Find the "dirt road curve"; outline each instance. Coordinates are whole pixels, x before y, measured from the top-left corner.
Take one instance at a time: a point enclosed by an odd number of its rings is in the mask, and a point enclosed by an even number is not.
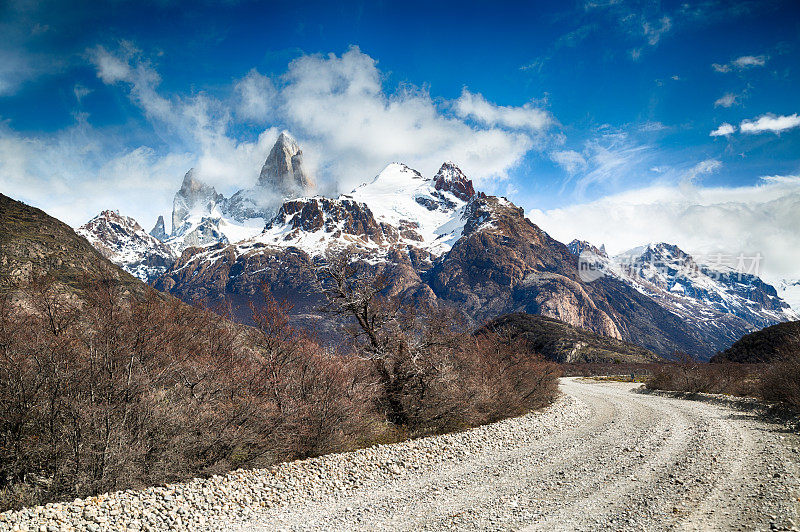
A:
[[[800,524],[800,441],[798,437],[741,412],[705,403],[633,393],[631,384],[589,382],[565,378],[562,382],[562,391],[573,399],[578,413],[553,432],[517,445],[509,444],[438,464],[433,470],[410,470],[353,488],[306,499],[287,501],[245,523],[239,530],[321,529],[338,530],[508,530],[790,530]],[[532,427],[551,418],[524,417]],[[517,430],[526,430],[524,423]]]

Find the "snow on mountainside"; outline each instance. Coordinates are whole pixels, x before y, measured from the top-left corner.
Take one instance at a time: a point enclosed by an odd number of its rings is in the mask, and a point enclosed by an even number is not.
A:
[[[105,210],[75,231],[85,238],[104,256],[133,275],[145,281],[156,278],[169,268],[175,261],[176,257],[170,247],[148,233],[132,218],[120,215],[117,211]]]
[[[278,248],[297,247],[312,256],[324,255],[328,250],[350,248],[370,255],[372,261],[378,260],[393,247],[413,247],[435,257],[447,251],[460,236],[464,225],[463,212],[467,202],[445,188],[437,189],[437,183],[454,183],[425,177],[418,172],[400,163],[392,163],[372,180],[335,199],[318,196],[285,201],[275,217],[267,223],[262,233],[238,243],[239,252],[246,252],[257,246],[269,246]],[[471,181],[467,180],[461,184],[472,188]]]
[[[193,168],[186,173],[181,187],[174,197],[172,217],[172,231],[165,240],[177,253],[189,247],[212,245],[218,243],[234,243],[256,236],[264,228],[265,222],[274,216],[281,201],[302,196],[314,190],[316,184],[303,167],[302,151],[296,141],[287,133],[282,132],[267,157],[254,187],[238,190],[230,199],[219,193],[211,186],[203,182]]]
[[[604,274],[617,278],[653,300],[674,314],[699,326],[721,327],[726,316],[742,319],[753,329],[765,327],[780,322],[797,319],[797,314],[783,301],[774,287],[766,283],[755,275],[722,265],[700,264],[676,246],[664,243],[650,244],[638,247],[610,258],[602,254],[597,254],[597,249],[586,242],[579,246],[574,242],[569,246],[572,252],[581,255],[581,265],[591,262]]]
[[[777,283],[776,287],[780,296],[785,302],[789,304],[796,313],[800,314],[800,280],[794,279],[782,279]]]

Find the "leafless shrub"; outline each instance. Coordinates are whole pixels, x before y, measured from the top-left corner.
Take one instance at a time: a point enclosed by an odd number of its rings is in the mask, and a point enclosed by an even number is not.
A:
[[[726,362],[712,363],[700,362],[686,355],[682,355],[677,362],[671,362],[658,365],[652,370],[652,374],[646,385],[648,389],[657,389],[696,393],[725,394],[743,396],[755,394],[760,371],[757,366]]]
[[[759,391],[765,400],[784,404],[796,412],[800,412],[800,354],[795,354],[784,356],[784,359],[772,365],[765,371]]]

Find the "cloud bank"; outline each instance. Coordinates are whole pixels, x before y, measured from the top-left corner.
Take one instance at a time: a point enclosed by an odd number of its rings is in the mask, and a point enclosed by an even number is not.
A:
[[[104,208],[116,208],[149,226],[159,214],[169,212],[172,196],[187,169],[194,166],[201,177],[225,194],[253,184],[279,130],[288,129],[302,143],[307,162],[321,182],[321,193],[348,191],[376,174],[392,161],[402,161],[431,176],[445,160],[455,160],[470,177],[491,188],[530,151],[552,143],[549,131],[557,122],[548,111],[530,103],[520,106],[500,106],[466,90],[454,101],[435,101],[425,90],[408,84],[388,88],[376,60],[354,47],[340,55],[303,55],[290,63],[284,75],[270,78],[252,69],[217,95],[201,91],[183,95],[163,91],[157,65],[131,42],[121,41],[116,46],[92,46],[86,55],[101,83],[121,91],[141,112],[152,132],[140,132],[139,137],[153,139],[145,144],[128,146],[123,132],[92,127],[90,115],[77,112],[75,126],[50,135],[25,136],[5,127],[0,128],[0,185],[22,199],[41,207],[77,227]],[[78,105],[89,88],[74,87]]]
[[[658,185],[608,196],[593,202],[545,211],[533,209],[528,216],[554,237],[563,242],[578,238],[587,240],[597,245],[603,244],[614,254],[648,242],[667,242],[676,244],[687,252],[701,255],[759,253],[764,257],[763,272],[765,278],[774,282],[782,278],[796,278],[800,259],[800,211],[800,176],[768,176],[754,186],[731,187],[704,187],[685,180],[677,185]],[[719,167],[709,160],[699,170],[708,172]]]

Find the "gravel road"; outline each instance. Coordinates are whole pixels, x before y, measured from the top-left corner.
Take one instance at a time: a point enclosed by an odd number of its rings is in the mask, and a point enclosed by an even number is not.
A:
[[[563,396],[548,409],[465,432],[383,446],[276,466],[267,470],[235,472],[225,476],[136,492],[127,492],[0,515],[0,529],[32,529],[115,529],[124,524],[135,530],[186,529],[233,531],[327,530],[796,530],[800,508],[800,441],[797,435],[738,411],[712,404],[635,393],[631,384],[562,379]]]

